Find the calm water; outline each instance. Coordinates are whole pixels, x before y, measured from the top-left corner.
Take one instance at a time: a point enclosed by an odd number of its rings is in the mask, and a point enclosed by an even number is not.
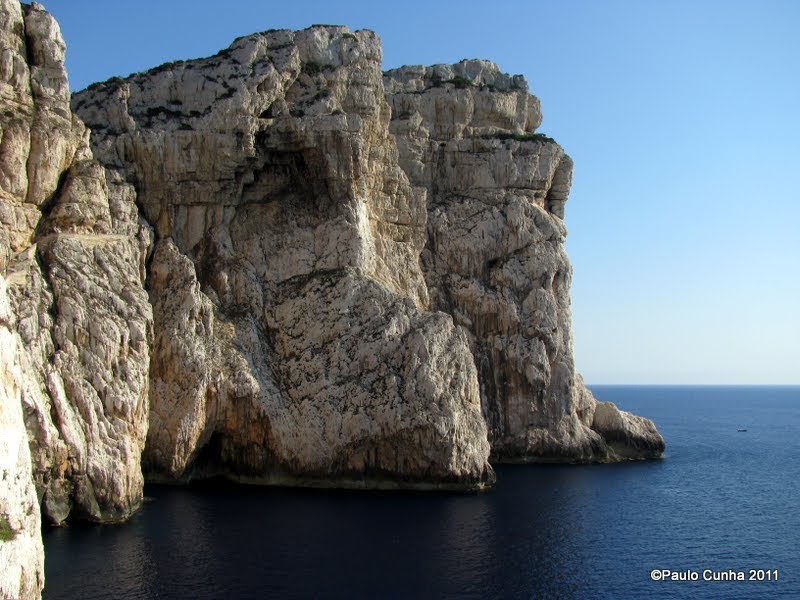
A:
[[[126,525],[74,527],[46,532],[46,598],[289,598],[294,597],[439,598],[698,598],[800,598],[800,387],[688,387],[592,386],[596,396],[655,419],[669,446],[664,460],[616,465],[499,467],[497,487],[489,493],[468,495],[332,492],[255,488],[146,488],[151,501]],[[702,582],[702,570],[778,569],[778,582]],[[696,570],[701,578],[698,582],[651,581],[651,569]]]

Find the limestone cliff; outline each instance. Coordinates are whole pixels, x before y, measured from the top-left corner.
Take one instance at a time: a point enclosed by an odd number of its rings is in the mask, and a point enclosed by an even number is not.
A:
[[[11,314],[6,293],[6,280],[0,274],[0,598],[6,599],[35,598],[39,596],[44,582],[44,553],[40,530],[40,510],[32,475],[31,457],[22,413],[21,394],[26,381],[30,376],[31,367],[18,337],[10,328]]]
[[[394,354],[384,343],[369,351],[374,360],[357,365],[354,354],[369,346],[361,331],[386,323],[393,298],[404,300],[404,322],[435,309],[450,315],[468,343],[433,350],[453,356],[469,379],[477,371],[481,407],[495,459],[518,461],[588,461],[660,455],[664,444],[651,422],[596,403],[574,371],[569,303],[571,267],[564,251],[564,207],[571,183],[572,161],[552,139],[534,132],[541,122],[539,103],[520,76],[510,77],[486,61],[399,69],[380,76],[380,45],[372,32],[317,26],[300,32],[273,31],[245,37],[211,58],[163,65],[148,72],[95,85],[75,96],[72,106],[93,129],[93,149],[104,164],[136,187],[138,204],[157,235],[147,284],[157,324],[151,364],[151,427],[144,465],[162,478],[185,479],[217,471],[249,480],[352,484],[371,485],[397,476],[428,481],[438,467],[411,476],[397,461],[396,441],[386,450],[382,441],[420,427],[397,407],[424,413],[451,377],[434,376],[431,397],[406,394],[386,413],[384,382],[398,378]],[[445,426],[419,439],[457,454],[455,415],[468,415],[464,429],[482,434],[483,421],[476,424],[474,389],[468,384],[462,397],[449,398],[442,409]],[[488,469],[479,457],[483,444],[456,468],[456,480],[481,481]],[[367,324],[362,303],[380,306],[376,322]],[[380,411],[355,419],[378,395]]]
[[[37,597],[43,584],[39,505],[46,520],[59,524],[71,516],[104,522],[125,520],[142,501],[143,469],[155,481],[183,481],[220,475],[244,482],[371,488],[478,489],[494,482],[489,456],[501,461],[599,461],[660,456],[664,443],[651,422],[595,400],[574,371],[569,303],[570,266],[564,250],[564,207],[571,183],[572,161],[552,139],[534,132],[541,122],[539,103],[522,77],[506,75],[484,60],[381,72],[381,48],[375,33],[328,26],[253,34],[209,58],[163,65],[147,72],[94,85],[70,98],[60,28],[41,6],[0,0],[0,399],[0,473],[0,560],[2,597]]]
[[[0,0],[0,334],[2,361],[0,470],[11,482],[0,495],[1,566],[14,580],[0,589],[5,596],[36,596],[43,585],[37,511],[56,524],[71,516],[100,521],[125,520],[142,500],[142,464],[152,480],[181,481],[220,475],[241,481],[315,486],[476,489],[494,481],[488,457],[509,461],[598,461],[659,456],[664,443],[651,422],[594,399],[574,370],[569,304],[570,266],[564,250],[564,211],[573,163],[553,140],[535,132],[541,121],[540,105],[520,76],[510,77],[485,60],[381,72],[381,48],[375,33],[328,26],[247,35],[211,58],[174,63],[91,86],[70,99],[59,27],[41,6]]]
[[[93,130],[92,145],[97,158],[135,186],[142,214],[155,228],[156,240],[146,282],[156,322],[150,373],[150,427],[143,462],[154,479],[179,481],[219,474],[242,481],[353,487],[477,488],[493,481],[485,423],[481,413],[477,375],[465,334],[446,313],[428,311],[427,289],[418,259],[426,240],[425,191],[412,189],[398,162],[382,80],[380,43],[374,33],[337,27],[314,27],[300,32],[276,31],[246,36],[212,58],[165,65],[144,73],[95,85],[73,97],[73,107]]]
[[[125,520],[141,501],[143,480],[140,465],[148,418],[147,390],[152,314],[143,285],[144,252],[149,241],[147,226],[140,222],[132,199],[133,189],[93,161],[88,144],[89,132],[69,108],[70,94],[63,61],[65,48],[57,23],[39,4],[21,5],[13,0],[0,0],[2,60],[0,66],[0,268],[5,278],[11,307],[7,323],[21,340],[20,371],[16,383],[30,442],[33,477],[46,519],[59,524],[71,514],[98,521]]]
[[[570,306],[571,267],[565,251],[564,209],[572,180],[572,161],[551,138],[534,132],[542,120],[539,104],[522,76],[508,76],[488,61],[466,60],[454,65],[404,67],[387,72],[383,80],[392,112],[390,129],[397,139],[401,165],[413,185],[427,191],[427,238],[421,260],[433,308],[449,313],[468,333],[470,347],[478,370],[483,411],[487,422],[493,458],[502,461],[586,461],[659,456],[664,443],[651,422],[619,411],[611,403],[597,403],[574,370]]]

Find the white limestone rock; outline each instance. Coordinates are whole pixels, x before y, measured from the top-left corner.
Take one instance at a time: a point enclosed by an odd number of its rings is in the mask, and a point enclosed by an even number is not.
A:
[[[423,129],[420,133],[436,139],[456,139],[494,134],[500,131],[521,134],[534,130],[541,125],[542,117],[538,98],[528,93],[528,84],[522,75],[511,76],[501,72],[496,64],[483,60],[464,60],[454,65],[439,64],[427,67],[419,66],[405,66],[389,71],[384,81],[387,97],[392,107],[394,120],[408,120],[410,128],[419,127]]]
[[[179,480],[221,475],[240,481],[311,486],[453,488],[476,487],[492,479],[485,460],[489,450],[479,405],[476,375],[463,338],[444,314],[419,312],[410,300],[400,298],[353,270],[305,278],[283,291],[277,305],[268,307],[263,323],[254,318],[227,324],[200,290],[191,262],[168,239],[158,243],[151,268],[151,295],[162,310],[157,312],[152,377],[153,404],[145,465],[157,476]]]
[[[664,443],[653,422],[640,416],[619,410],[613,403],[597,401],[591,427],[601,435],[615,457],[623,459],[638,458],[656,456],[663,452]]]
[[[152,314],[143,285],[145,255],[150,242],[147,225],[139,221],[133,188],[92,160],[86,127],[71,111],[69,88],[63,62],[65,46],[56,21],[38,4],[22,5],[12,0],[2,0],[0,36],[4,47],[0,70],[1,137],[0,148],[0,267],[6,276],[12,309],[9,324],[18,332],[23,344],[28,376],[19,386],[31,451],[32,474],[46,519],[59,524],[71,515],[105,522],[126,519],[139,504],[143,492],[140,457],[146,433],[149,345],[152,334]]]
[[[446,315],[427,313],[428,293],[418,260],[425,241],[425,192],[408,186],[388,125],[390,112],[384,97],[379,39],[372,32],[320,26],[297,32],[275,31],[243,37],[214,57],[166,65],[138,75],[97,84],[76,95],[72,105],[93,130],[94,154],[136,186],[142,214],[155,226],[157,241],[147,280],[157,331],[151,360],[151,428],[143,461],[154,479],[182,480],[218,474],[249,481],[364,487],[481,487],[493,480],[472,358],[461,334]]]
[[[20,340],[11,327],[12,317],[7,299],[5,278],[0,274],[0,599],[20,599],[39,598],[44,584],[44,553],[40,530],[40,510],[32,475],[31,459],[22,411],[21,399],[22,391],[31,379],[30,365]]]
[[[652,422],[593,400],[573,366],[569,300],[570,266],[564,251],[564,207],[571,183],[572,161],[552,139],[534,132],[541,122],[540,105],[521,76],[507,76],[487,60],[380,72],[381,48],[375,33],[328,26],[265,32],[241,38],[212,58],[167,64],[142,74],[94,85],[70,99],[61,33],[42,5],[0,0],[0,430],[0,527],[10,539],[0,542],[1,596],[38,597],[43,584],[39,513],[55,524],[74,516],[105,522],[126,519],[142,498],[141,458],[153,479],[177,481],[220,475],[247,482],[352,487],[475,489],[491,484],[490,449],[499,461],[606,460],[659,456],[664,443]]]
[[[427,242],[421,256],[432,307],[453,315],[455,322],[466,329],[479,374],[483,410],[495,461],[600,461],[660,455],[664,444],[651,422],[625,420],[621,426],[627,436],[592,421],[595,401],[574,371],[570,306],[571,266],[565,252],[564,207],[571,183],[573,162],[551,138],[534,132],[542,120],[539,105],[522,77],[503,75],[493,63],[472,60],[430,67],[403,67],[385,73],[384,82],[392,112],[391,131],[395,134],[403,168],[412,184],[427,191]]]

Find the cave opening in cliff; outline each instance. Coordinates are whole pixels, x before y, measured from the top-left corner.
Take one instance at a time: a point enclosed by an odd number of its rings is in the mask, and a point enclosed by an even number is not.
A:
[[[188,479],[195,480],[224,479],[224,466],[222,458],[224,443],[224,435],[219,432],[214,432],[211,436],[206,444],[198,451],[196,456],[188,470],[186,471],[190,473]]]

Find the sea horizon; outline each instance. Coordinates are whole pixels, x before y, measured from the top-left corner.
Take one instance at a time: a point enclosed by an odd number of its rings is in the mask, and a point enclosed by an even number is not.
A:
[[[594,383],[586,382],[586,386],[590,388],[598,386],[619,387],[631,387],[635,386],[646,387],[800,387],[800,383],[749,383],[745,384],[733,383]]]

